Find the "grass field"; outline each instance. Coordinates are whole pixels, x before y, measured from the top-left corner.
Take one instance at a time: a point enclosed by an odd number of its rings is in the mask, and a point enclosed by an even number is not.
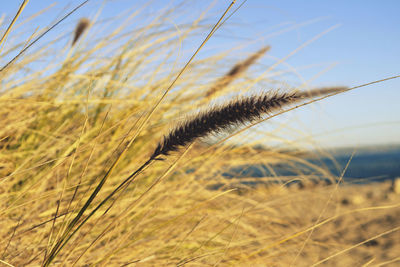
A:
[[[262,94],[253,85],[268,89],[268,85],[276,87],[275,77],[266,78],[259,72],[251,70],[270,47],[262,47],[234,62],[229,51],[194,59],[185,67],[194,51],[180,51],[180,43],[200,34],[209,33],[214,25],[206,25],[200,17],[191,24],[179,25],[179,32],[168,20],[175,10],[168,10],[156,17],[152,23],[140,28],[134,28],[129,19],[104,36],[94,21],[82,20],[74,32],[74,25],[58,39],[45,39],[45,44],[28,46],[43,32],[38,31],[29,40],[18,40],[19,23],[29,23],[19,19],[1,45],[2,61],[0,99],[0,264],[7,266],[222,266],[396,266],[400,260],[400,198],[387,184],[341,187],[341,178],[330,173],[326,167],[303,160],[301,146],[279,138],[279,125],[270,133],[263,133],[258,124],[293,107],[348,89],[342,88],[320,88],[304,93],[289,87],[275,93],[280,94],[291,97],[268,110],[257,97]],[[288,177],[277,177],[272,168],[270,177],[259,178],[265,182],[256,186],[242,184],[239,178],[226,179],[222,174],[232,166],[254,164],[268,166],[272,163],[298,167],[298,176],[289,178],[305,182],[320,177],[331,180],[332,184],[323,186],[287,187]],[[218,113],[218,106],[240,97],[255,97],[230,106]],[[14,61],[6,66],[11,58],[24,48],[29,48]],[[267,146],[270,137],[285,146]],[[191,124],[199,110],[207,115]],[[255,114],[248,110],[260,102]],[[162,145],[160,152],[153,158],[158,144]],[[59,44],[68,37],[72,42]],[[171,134],[171,129],[184,129]],[[178,54],[186,60],[176,60]],[[9,27],[2,22],[2,29]]]

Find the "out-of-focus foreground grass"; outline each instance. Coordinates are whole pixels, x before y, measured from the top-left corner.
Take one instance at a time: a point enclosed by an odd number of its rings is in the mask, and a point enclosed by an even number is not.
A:
[[[131,139],[136,138],[121,158],[86,214],[111,192],[131,173],[146,160],[169,129],[197,109],[206,107],[216,99],[271,85],[275,87],[280,77],[260,76],[258,71],[248,71],[211,93],[218,81],[236,62],[232,60],[232,52],[220,53],[194,60],[159,106],[143,129],[138,132],[138,126],[180,71],[185,62],[176,60],[179,54],[184,58],[195,51],[180,51],[180,44],[200,33],[204,34],[211,28],[200,19],[194,19],[192,24],[179,25],[179,31],[168,21],[170,16],[176,16],[173,10],[168,10],[143,27],[135,28],[132,17],[125,25],[105,35],[95,23],[73,47],[65,43],[65,37],[72,38],[72,33],[31,48],[1,73],[0,104],[0,263],[13,266],[40,265],[99,182]],[[383,238],[398,235],[396,221],[386,219],[399,213],[398,201],[388,196],[377,202],[360,201],[353,205],[343,205],[340,189],[335,184],[298,190],[286,187],[287,177],[267,177],[258,179],[256,185],[252,179],[226,178],[222,175],[233,166],[279,163],[297,167],[299,175],[290,179],[305,180],[321,177],[336,181],[323,167],[310,164],[303,159],[295,143],[292,150],[276,148],[260,149],[258,143],[268,144],[269,138],[279,138],[279,130],[254,143],[250,135],[261,133],[250,129],[237,135],[232,131],[227,141],[196,142],[186,153],[180,152],[153,164],[91,217],[58,254],[52,263],[64,266],[77,265],[121,266],[129,263],[141,266],[186,265],[297,266],[319,263],[340,266],[369,263],[394,262],[399,243],[389,245],[386,253],[368,239],[384,233]],[[18,34],[23,25],[11,32],[1,51],[2,63],[25,46],[27,40],[18,41]],[[302,175],[302,168],[313,169],[314,177]],[[380,227],[367,227],[375,222]]]

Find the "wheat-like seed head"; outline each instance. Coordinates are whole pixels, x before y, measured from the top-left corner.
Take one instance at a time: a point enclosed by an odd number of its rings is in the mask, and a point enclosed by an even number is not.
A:
[[[151,158],[155,159],[161,155],[167,155],[173,151],[177,151],[181,147],[193,142],[197,138],[206,136],[212,133],[217,133],[235,125],[253,121],[259,118],[263,115],[277,109],[283,105],[288,104],[299,98],[295,93],[266,93],[256,96],[252,96],[232,101],[225,105],[219,107],[215,107],[200,113],[192,118],[187,120],[173,130],[164,138],[163,142],[159,143]]]
[[[160,142],[150,158],[157,159],[161,155],[167,155],[171,152],[176,151],[181,147],[188,145],[196,139],[213,133],[217,133],[236,125],[252,122],[260,118],[261,116],[277,110],[283,106],[290,104],[309,98],[328,94],[347,89],[344,87],[329,87],[306,91],[300,91],[288,93],[272,92],[268,92],[239,99],[230,102],[224,105],[201,112],[195,116],[185,121],[171,131],[168,135],[164,136],[164,140]]]

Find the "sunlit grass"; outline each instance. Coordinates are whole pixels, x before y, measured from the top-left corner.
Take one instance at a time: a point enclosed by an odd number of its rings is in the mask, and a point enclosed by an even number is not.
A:
[[[344,190],[336,185],[308,187],[300,190],[285,185],[295,179],[306,183],[323,178],[334,182],[338,180],[326,168],[311,163],[303,158],[305,152],[279,136],[279,130],[287,126],[281,124],[265,138],[254,141],[250,135],[258,135],[260,128],[249,128],[239,134],[235,128],[217,137],[198,140],[160,161],[155,161],[119,190],[84,223],[79,224],[130,175],[148,160],[157,145],[172,128],[200,109],[208,108],[211,101],[224,102],[233,95],[259,93],[253,84],[276,84],[278,78],[250,70],[255,62],[228,78],[234,65],[225,66],[233,60],[228,53],[219,53],[195,60],[183,68],[195,51],[181,51],[181,44],[213,28],[195,17],[192,24],[179,25],[179,31],[167,21],[175,10],[167,10],[148,24],[135,30],[134,14],[113,31],[102,35],[94,20],[74,45],[55,39],[29,50],[1,72],[0,107],[0,261],[15,266],[42,265],[58,242],[71,238],[53,259],[52,264],[118,266],[131,263],[140,263],[144,266],[182,265],[297,266],[321,262],[344,266],[352,263],[387,262],[399,256],[390,250],[386,255],[360,244],[379,234],[398,234],[398,225],[386,218],[399,212],[398,198],[392,195],[377,202],[359,201],[358,207],[342,205]],[[223,175],[236,166],[245,166],[250,164],[261,164],[268,167],[272,175],[258,179],[233,177],[228,179]],[[2,61],[21,50],[26,44],[17,38],[19,31],[13,31],[3,45],[1,53]],[[283,177],[275,173],[272,165],[277,163],[296,169],[298,177]],[[76,223],[72,222],[102,179],[105,183],[90,205]],[[366,232],[367,225],[382,219],[387,223]],[[279,141],[281,146],[268,147],[269,137]],[[74,26],[69,34],[62,34],[72,40]],[[357,252],[356,256],[346,253],[350,249]],[[162,98],[168,87],[172,90]],[[314,175],[304,174],[311,169]],[[246,61],[243,57],[236,66]],[[258,53],[254,51],[247,59]]]

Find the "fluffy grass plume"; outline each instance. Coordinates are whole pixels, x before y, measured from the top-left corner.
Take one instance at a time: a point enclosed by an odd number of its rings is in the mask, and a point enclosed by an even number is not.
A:
[[[323,88],[302,92],[299,91],[290,93],[270,92],[262,93],[248,97],[238,99],[221,106],[208,109],[184,121],[178,126],[173,129],[168,135],[164,136],[164,140],[160,142],[151,156],[152,159],[156,159],[161,155],[167,156],[171,152],[176,151],[181,147],[185,146],[191,143],[196,139],[200,137],[205,137],[211,134],[215,134],[227,129],[241,124],[253,122],[265,115],[275,111],[284,106],[295,103],[299,101],[314,97],[325,95],[346,90],[346,87],[330,87],[328,88]]]

